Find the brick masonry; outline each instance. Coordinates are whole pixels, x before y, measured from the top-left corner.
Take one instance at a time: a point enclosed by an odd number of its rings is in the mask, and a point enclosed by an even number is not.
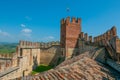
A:
[[[61,41],[60,39],[61,47],[66,51],[62,51],[66,53],[63,54],[67,57],[66,58],[71,56],[71,55],[74,51],[75,50],[76,51],[78,47],[77,43],[78,43],[79,34],[81,33],[81,20],[79,17],[78,19],[74,18],[73,17],[70,21],[70,17],[68,17],[64,20],[63,18],[61,21]]]

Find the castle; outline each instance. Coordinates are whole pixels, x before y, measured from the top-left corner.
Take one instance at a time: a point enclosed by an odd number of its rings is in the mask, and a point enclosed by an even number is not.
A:
[[[79,52],[79,47],[80,47],[83,45],[79,42],[84,41],[86,44],[87,42],[90,46],[92,44],[98,46],[105,46],[108,50],[109,51],[110,51],[110,55],[111,57],[119,61],[120,61],[120,41],[117,35],[116,27],[114,26],[109,30],[103,34],[102,34],[93,38],[95,39],[93,41],[92,36],[88,36],[88,35],[86,32],[85,35],[83,31],[82,33],[81,26],[81,20],[79,17],[78,19],[74,18],[70,19],[70,17],[67,17],[66,20],[62,19],[61,22],[61,38],[60,42],[63,54],[64,54],[66,58],[70,58],[73,54],[79,54],[80,50]],[[109,47],[114,50],[113,52],[108,49],[110,48],[107,47]]]
[[[116,28],[117,27],[113,27],[109,30],[103,34],[100,35],[93,38],[92,36],[88,36],[88,34],[83,32],[82,33],[81,20],[79,17],[78,19],[74,18],[70,19],[70,17],[65,18],[67,19],[63,19],[62,18],[60,27],[61,25],[60,43],[58,42],[43,43],[24,41],[20,41],[19,44],[16,49],[16,53],[12,55],[0,55],[0,79],[2,80],[17,79],[21,79],[21,77],[24,77],[30,75],[30,72],[34,69],[40,64],[44,64],[51,65],[55,67],[59,64],[65,60],[65,61],[77,56],[86,52],[89,51],[90,58],[107,64],[115,69],[120,72],[120,68],[118,63],[115,62],[120,62],[120,40],[117,35]]]

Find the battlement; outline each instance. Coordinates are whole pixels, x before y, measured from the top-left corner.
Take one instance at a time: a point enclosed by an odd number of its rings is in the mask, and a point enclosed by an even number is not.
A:
[[[79,38],[84,39],[84,32],[82,32],[79,34]]]
[[[114,26],[109,30],[105,32],[105,33],[100,35],[96,37],[94,37],[94,42],[99,42],[103,40],[107,40],[108,41],[112,39],[112,38],[117,36],[117,34],[116,27]]]
[[[91,42],[93,42],[92,36],[89,36],[89,42],[93,43]]]
[[[88,33],[85,33],[84,36],[85,41],[88,41]]]
[[[60,42],[58,41],[53,41],[51,42],[45,43],[41,42],[40,44],[40,48],[48,48],[52,46],[59,45],[60,45]]]
[[[2,60],[4,61],[0,60],[0,73],[5,71],[5,70],[10,68],[11,66],[12,68],[12,61],[10,60]]]
[[[40,46],[41,45],[37,42],[35,42],[23,41],[21,40],[19,43],[19,45],[22,49],[22,47],[25,48],[39,48]]]
[[[92,36],[88,36],[88,33],[83,34],[85,33],[83,32],[82,31],[79,35],[80,40],[84,40],[84,41],[92,43],[93,41],[93,40]]]
[[[10,54],[0,54],[0,58],[11,58],[17,54],[15,53],[10,53],[12,54],[8,53]]]
[[[10,68],[18,66],[17,65],[17,63],[18,59],[15,53],[14,54],[10,55],[12,54],[1,54],[0,57],[0,73],[5,71]],[[11,58],[11,56],[12,56],[12,57]]]
[[[61,24],[67,24],[72,23],[70,24],[74,23],[79,24],[81,23],[81,18],[77,18],[73,17],[72,18],[68,17],[65,19],[64,18],[61,20]]]

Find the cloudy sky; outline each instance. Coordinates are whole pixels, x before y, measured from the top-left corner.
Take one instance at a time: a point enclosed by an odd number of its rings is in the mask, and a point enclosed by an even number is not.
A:
[[[82,18],[82,31],[94,36],[104,33],[105,31],[109,29],[113,26],[115,25],[117,27],[118,31],[118,35],[120,36],[120,0],[0,0],[0,42],[17,42],[20,40],[39,41],[46,41],[59,40],[60,38],[60,19],[64,18],[67,16],[73,17],[77,17]],[[70,9],[68,13],[66,9]]]

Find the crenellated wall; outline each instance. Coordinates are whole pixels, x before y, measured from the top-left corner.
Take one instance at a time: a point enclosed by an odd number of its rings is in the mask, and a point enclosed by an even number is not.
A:
[[[100,35],[96,37],[94,37],[94,43],[97,45],[101,46],[105,46],[112,59],[115,60],[120,61],[120,40],[117,35],[117,30],[115,26],[114,26],[109,30],[105,32],[105,33]]]
[[[75,50],[77,53],[78,49],[78,44],[77,46],[79,35],[81,32],[81,20],[82,19],[78,18],[77,19],[73,17],[72,19],[69,17],[65,18],[67,19],[62,19],[61,22],[61,36],[60,34],[61,38],[60,43],[61,44],[62,52],[66,58],[67,59],[68,57],[69,59]]]
[[[59,47],[60,43],[59,41],[51,41],[53,42],[43,43],[45,42],[40,42],[40,47],[41,49],[45,49],[46,47],[46,49],[51,47],[55,45],[58,45]]]
[[[5,80],[3,79],[7,80],[16,78],[20,77],[25,76],[31,73],[31,71],[37,67],[40,63],[40,44],[36,42],[22,41],[20,41],[18,46],[16,48],[16,53],[11,55],[3,55],[2,53],[0,60],[2,62],[2,66],[0,63],[0,79],[3,80],[1,79]]]
[[[53,42],[43,43],[34,42],[26,41],[21,40],[19,43],[19,44],[16,48],[16,53],[12,54],[13,55],[5,54],[1,54],[0,57],[0,80],[5,80],[3,79],[7,80],[16,78],[25,76],[30,74],[32,70],[36,68],[38,65],[43,64],[47,65],[56,66],[58,63],[58,61],[61,57],[62,56],[60,52],[61,51],[60,44],[58,41],[54,42],[53,40]]]
[[[100,35],[96,37],[94,37],[94,42],[98,44],[99,45],[105,45],[105,41],[109,41],[114,38],[117,37],[117,33],[115,25],[114,27],[113,27],[109,30],[103,34]]]
[[[19,46],[22,48],[39,48],[40,46],[41,45],[37,42],[35,42],[23,41],[22,40],[19,42]]]

